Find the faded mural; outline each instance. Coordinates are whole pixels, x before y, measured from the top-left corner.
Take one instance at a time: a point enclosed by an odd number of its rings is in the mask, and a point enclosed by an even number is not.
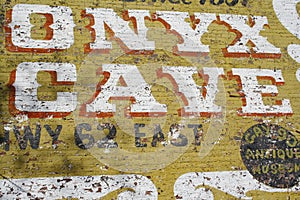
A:
[[[3,1],[1,12],[1,84],[0,174],[0,199],[216,199],[298,199],[300,190],[300,135],[298,88],[300,80],[300,45],[299,40],[300,20],[297,0],[269,0],[261,2],[246,0],[214,0],[206,1],[170,0],[76,1],[50,1]]]

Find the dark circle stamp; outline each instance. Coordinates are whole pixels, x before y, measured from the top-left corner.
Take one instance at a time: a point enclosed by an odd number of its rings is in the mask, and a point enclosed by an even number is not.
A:
[[[272,124],[258,124],[249,128],[243,135],[240,148],[240,153],[243,161],[247,169],[253,176],[257,180],[269,186],[279,188],[289,188],[298,184],[300,175],[300,144],[296,136],[286,129],[278,125]]]

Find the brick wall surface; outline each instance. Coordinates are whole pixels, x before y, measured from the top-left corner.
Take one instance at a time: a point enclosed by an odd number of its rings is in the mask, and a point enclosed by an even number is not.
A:
[[[131,196],[125,193],[123,198],[144,199],[235,199],[239,198],[266,199],[299,199],[300,150],[299,137],[300,125],[298,121],[300,117],[298,88],[300,79],[298,74],[297,49],[293,50],[291,44],[299,44],[299,40],[293,31],[297,31],[297,19],[280,17],[275,7],[283,1],[272,0],[256,1],[250,0],[220,1],[172,1],[130,0],[90,1],[22,0],[9,1],[1,0],[0,15],[1,26],[0,96],[1,119],[0,128],[0,176],[0,199],[44,197],[51,198],[50,192],[59,194],[59,198],[90,199],[98,197],[105,199],[116,199],[121,192],[135,190],[141,185],[142,190]],[[18,31],[18,22],[12,26],[11,12],[21,4],[60,6],[71,8],[73,22],[73,43],[65,49],[45,48],[24,48],[14,45],[13,30]],[[110,51],[88,48],[88,44],[95,41],[91,16],[82,12],[88,8],[112,9],[122,22],[127,18],[131,31],[139,19],[126,17],[126,10],[145,10],[150,12],[144,23],[148,30],[146,38],[156,43],[153,51],[129,51],[125,40],[118,38],[123,29],[119,27],[115,30],[105,23],[105,39],[113,44]],[[201,41],[192,41],[189,45],[201,44],[208,47],[208,51],[198,52],[176,52],[177,44],[183,43],[182,29],[175,31],[175,19],[180,20],[180,15],[185,12],[189,15],[184,20],[194,28],[206,20],[199,19],[198,13],[215,14],[215,18],[209,21],[207,32],[201,34]],[[51,16],[33,12],[30,16],[30,36],[32,40],[49,41],[56,34],[51,25]],[[93,96],[102,94],[114,96],[108,101],[116,106],[116,112],[88,112],[88,105],[92,105]],[[77,100],[70,98],[59,100],[63,106],[55,112],[35,107],[40,102],[55,102],[58,98],[58,92],[75,93]],[[53,68],[38,71],[35,79],[29,79],[38,65],[32,63],[70,63],[70,70],[63,64],[55,74]],[[37,97],[29,107],[32,111],[22,110],[22,106],[32,103],[24,93],[18,93],[25,84],[37,88]],[[110,88],[103,89],[103,85],[108,84],[114,74],[121,73],[116,86],[125,87],[125,91],[114,91]],[[192,100],[201,94],[207,99],[216,92],[214,103],[219,106],[221,111],[216,113],[208,101]],[[158,105],[166,105],[167,109],[163,114],[163,107],[156,113],[140,111],[155,105],[148,99],[151,95]],[[70,76],[75,70],[75,80],[60,82],[57,77],[65,71]],[[169,11],[176,16],[173,21],[169,17],[163,24],[158,11]],[[227,52],[237,43],[248,48],[248,52]],[[238,39],[245,36],[247,27],[253,28],[248,34],[254,36],[244,42]],[[52,44],[58,45],[70,40],[70,35],[61,35],[60,41]],[[129,105],[138,103],[137,96],[142,102],[136,114]],[[177,139],[169,133],[171,128],[178,129],[181,134]],[[193,111],[189,114],[177,111],[189,105]],[[178,78],[171,72],[167,73],[168,66],[178,70]],[[202,102],[204,106],[201,113],[193,102]],[[260,28],[254,27],[259,24],[263,16],[268,20]],[[115,141],[104,142],[103,138],[108,135]],[[61,183],[73,185],[65,191]],[[72,111],[66,111],[66,106],[75,104]],[[151,91],[145,91],[143,83],[147,83]],[[285,6],[281,6],[286,13],[293,13]],[[126,88],[137,89],[136,93],[130,93]],[[287,0],[296,10],[298,5]],[[249,106],[249,113],[240,109]],[[99,186],[87,185],[89,180]],[[165,138],[158,134],[159,126]],[[70,177],[60,182],[58,177]],[[129,43],[133,40],[131,35],[127,36]],[[35,81],[39,86],[33,86],[30,81]],[[278,91],[271,89],[265,85],[275,87]],[[246,20],[234,20],[235,16]],[[101,101],[96,105],[105,107]],[[262,94],[263,104],[258,99]],[[123,181],[129,184],[118,186]],[[27,61],[31,67],[23,66]],[[258,77],[257,83],[250,81]],[[259,29],[259,36],[253,33]],[[212,110],[205,110],[205,104]],[[117,132],[114,136],[113,125]],[[214,78],[217,82],[208,82]],[[237,71],[246,68],[245,72]],[[185,24],[181,21],[179,27]],[[72,71],[72,65],[77,69]],[[104,73],[110,70],[112,74]],[[250,105],[251,97],[254,103]],[[290,102],[285,105],[285,99]],[[78,180],[74,177],[84,177]],[[110,23],[117,24],[117,20]]]

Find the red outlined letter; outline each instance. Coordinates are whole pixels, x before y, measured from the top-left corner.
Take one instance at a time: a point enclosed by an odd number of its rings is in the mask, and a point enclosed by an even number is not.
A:
[[[238,114],[241,115],[257,116],[255,115],[261,116],[268,115],[266,116],[274,115],[272,116],[292,115],[293,113],[290,103],[289,99],[284,99],[280,101],[276,101],[276,105],[264,105],[263,96],[268,96],[272,97],[278,95],[277,85],[284,85],[284,80],[282,76],[281,70],[259,69],[236,68],[232,68],[232,75],[235,76],[239,83],[240,83],[241,89],[240,95],[243,97],[243,106]],[[258,78],[260,78],[272,80],[273,85],[260,85],[258,82]]]
[[[131,54],[147,54],[153,52],[155,48],[155,45],[153,41],[148,41],[146,36],[148,29],[145,25],[145,18],[150,18],[150,14],[149,11],[143,10],[129,10],[124,14],[125,18],[134,22],[134,30],[131,29],[129,25],[129,21],[127,21],[118,16],[112,9],[98,8],[93,9],[88,7],[84,12],[83,17],[90,17],[91,23],[86,27],[91,31],[92,35],[93,42],[86,45],[85,51],[89,52],[93,50],[99,50],[103,52],[107,51],[112,49],[112,43],[106,39],[106,31],[108,31],[113,38],[117,40],[121,47],[126,53]]]
[[[220,19],[222,21],[218,23],[224,24],[228,27],[230,32],[234,32],[237,36],[235,39],[227,48],[223,49],[224,56],[229,57],[251,57],[250,56],[257,58],[280,58],[281,54],[280,48],[276,48],[275,46],[268,42],[266,37],[259,35],[264,26],[268,25],[267,17],[263,16],[255,16],[249,17],[244,15],[240,15],[220,14]],[[250,44],[252,47],[250,48],[246,45]],[[248,20],[250,25],[247,24]]]
[[[114,99],[120,100],[127,99],[131,100],[132,104],[130,107],[130,116],[156,116],[165,115],[167,111],[166,105],[158,103],[153,96],[151,92],[151,86],[147,84],[136,66],[132,65],[122,64],[106,64],[102,66],[101,74],[104,74],[104,80],[98,84],[96,93],[92,99],[81,107],[81,115],[87,116],[98,117],[111,117],[116,111],[116,105],[110,103],[109,100]],[[117,86],[119,82],[122,86]]]
[[[157,20],[164,24],[167,30],[177,35],[180,40],[179,44],[174,48],[174,53],[181,55],[187,55],[208,54],[210,51],[208,45],[202,45],[201,40],[202,35],[208,31],[208,27],[216,18],[216,14],[204,13],[195,13],[191,18],[187,12],[179,12],[161,11],[157,11],[155,16]],[[193,27],[185,20],[189,18],[192,20],[194,25]]]
[[[17,52],[34,52],[47,53],[60,50],[68,49],[74,43],[74,39],[73,28],[75,26],[73,21],[72,12],[70,8],[62,6],[53,7],[46,5],[24,4],[16,4],[10,12],[7,13],[7,17],[9,22],[5,29],[6,31],[6,47],[8,51]],[[46,35],[44,39],[40,40],[32,39],[31,34],[31,27],[33,26],[30,22],[30,15],[34,13],[44,15],[46,18],[46,23],[43,25],[46,30]]]
[[[196,67],[163,67],[162,71],[158,71],[158,76],[162,77],[165,76],[171,80],[174,86],[176,93],[180,95],[184,102],[185,106],[181,109],[179,109],[179,115],[189,115],[204,116],[208,117],[214,114],[221,114],[221,106],[215,105],[214,103],[218,89],[218,78],[224,74],[223,68],[211,68],[203,67],[204,85],[199,87],[192,78],[193,74],[197,74],[198,72]],[[202,92],[200,91],[200,87],[204,91]]]
[[[37,73],[40,71],[46,71],[51,73],[52,77],[52,85],[72,85],[76,80],[76,68],[73,64],[67,63],[52,63],[34,62],[32,63],[28,62],[24,62],[19,64],[16,70],[12,72],[10,83],[10,86],[12,86],[9,103],[10,105],[10,111],[13,115],[22,114],[27,114],[31,118],[43,118],[51,116],[56,117],[62,117],[67,115],[71,112],[75,110],[77,102],[77,94],[70,92],[58,92],[56,101],[43,101],[38,99],[38,87],[40,86],[37,80]]]

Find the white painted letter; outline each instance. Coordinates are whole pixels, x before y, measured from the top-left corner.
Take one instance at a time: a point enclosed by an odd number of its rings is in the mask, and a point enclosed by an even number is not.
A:
[[[32,49],[37,51],[48,52],[47,50],[57,50],[68,49],[74,43],[74,39],[73,28],[75,26],[73,22],[72,12],[69,7],[59,6],[38,5],[32,4],[17,4],[12,8],[11,22],[9,26],[11,29],[11,41],[14,48],[10,47],[7,49],[14,51],[32,51]],[[52,24],[45,28],[51,28],[51,32],[47,30],[47,38],[43,40],[32,39],[31,34],[31,29],[33,26],[30,22],[30,15],[34,13],[45,15],[47,22]]]
[[[194,29],[193,29],[188,21],[187,23],[185,19],[190,18],[188,12],[179,12],[159,11],[156,12],[158,20],[161,20],[164,25],[169,29],[176,32],[181,37],[179,38],[183,40],[181,44],[177,44],[177,49],[175,53],[181,54],[188,53],[209,53],[209,46],[201,44],[201,39],[202,35],[208,31],[208,27],[216,18],[215,14],[203,13],[194,13],[195,19],[201,21],[196,25]]]
[[[136,66],[132,65],[110,64],[106,64],[102,66],[102,72],[109,72],[109,77],[105,77],[108,79],[106,83],[99,88],[100,92],[96,98],[90,103],[86,105],[86,112],[90,112],[99,114],[100,116],[109,113],[116,113],[116,105],[109,103],[109,99],[129,99],[134,102],[131,106],[130,115],[141,115],[164,114],[168,111],[166,105],[158,103],[154,98],[151,93],[151,86],[147,84],[142,76]],[[117,86],[120,80],[121,86]]]
[[[297,9],[296,10],[297,5],[300,1],[300,0],[273,0],[273,7],[276,14],[279,20],[286,29],[299,39],[300,39],[300,18]],[[299,63],[300,63],[300,45],[298,44],[290,44],[288,47],[288,53],[293,59]]]
[[[198,86],[192,78],[193,74],[197,74],[198,72],[196,67],[162,67],[162,75],[168,74],[172,76],[165,75],[173,81],[174,88],[177,88],[177,91],[182,97],[186,106],[178,113],[181,115],[191,115],[195,114],[197,115],[206,116],[215,113],[221,113],[221,107],[214,104],[215,97],[218,91],[217,84],[218,86],[218,80],[219,76],[224,75],[223,68],[211,68],[203,67],[203,74],[209,77],[207,82],[204,87]],[[200,92],[201,88],[206,90],[206,95]]]
[[[127,175],[111,175],[89,176],[78,176],[60,177],[34,178],[12,179],[7,180],[2,178],[0,181],[0,190],[5,199],[32,199],[33,196],[36,199],[46,199],[51,200],[68,198],[83,199],[105,199],[109,193],[115,192],[118,200],[138,199],[157,200],[158,198],[158,194],[157,189],[151,180],[144,176],[133,174],[129,174]]]
[[[262,191],[272,193],[286,193],[287,188],[279,188],[271,187],[260,182],[253,178],[253,177],[248,171],[242,170],[238,171],[226,171],[204,172],[192,172],[181,175],[176,181],[174,185],[174,196],[176,199],[189,200],[198,200],[200,199],[211,200],[215,199],[214,195],[211,189],[208,189],[208,187],[221,191],[227,194],[231,195],[237,199],[245,199],[250,200],[253,198],[250,196],[246,196],[249,195],[249,191]],[[288,191],[299,192],[300,183],[299,184],[289,189]]]
[[[241,92],[244,97],[245,101],[245,106],[243,106],[240,114],[243,115],[289,115],[293,113],[290,103],[289,99],[284,99],[278,103],[280,105],[264,105],[263,99],[263,95],[268,96],[274,96],[278,95],[278,91],[276,85],[284,84],[284,80],[282,76],[281,70],[259,69],[233,68],[231,74],[239,76],[241,84]],[[274,80],[273,83],[275,85],[262,85],[258,84],[258,80],[257,77],[268,78],[266,79]]]
[[[268,24],[267,17],[263,16],[254,16],[250,18],[247,16],[242,15],[238,15],[220,14],[220,19],[229,25],[231,31],[238,31],[241,35],[241,37],[237,36],[234,44],[228,46],[225,51],[225,56],[239,57],[244,56],[250,56],[251,53],[253,57],[260,57],[258,58],[267,57],[272,57],[276,58],[280,57],[281,53],[280,48],[276,48],[275,46],[268,42],[266,38],[259,35],[260,31],[263,30],[264,26]],[[250,41],[253,46],[250,50],[247,45]],[[248,21],[250,21],[251,25],[247,25]]]
[[[146,36],[148,28],[145,26],[144,17],[150,17],[149,11],[143,10],[128,10],[128,17],[134,17],[136,22],[137,27],[135,27],[137,34],[129,26],[129,21],[126,21],[118,16],[112,9],[96,8],[94,9],[90,8],[86,8],[86,14],[91,14],[94,18],[94,23],[92,27],[95,32],[95,37],[93,43],[88,44],[91,50],[101,49],[99,50],[108,50],[112,49],[112,43],[107,40],[105,33],[105,24],[114,32],[114,37],[116,38],[126,46],[127,53],[130,53],[132,51],[152,51],[155,49],[155,45],[153,41],[148,41]]]
[[[38,87],[40,86],[37,80],[37,75],[39,71],[47,71],[56,72],[57,76],[57,82],[76,82],[76,68],[73,64],[67,63],[56,63],[28,62],[24,62],[19,64],[16,70],[15,81],[13,85],[15,89],[15,108],[22,112],[36,112],[40,113],[45,112],[71,112],[75,110],[77,102],[77,98],[76,93],[66,92],[57,92],[57,101],[42,101],[38,99]]]

